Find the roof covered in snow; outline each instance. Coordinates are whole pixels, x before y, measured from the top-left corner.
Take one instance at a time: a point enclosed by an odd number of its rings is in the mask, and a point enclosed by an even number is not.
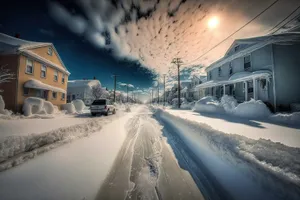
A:
[[[291,43],[296,42],[300,42],[300,32],[287,32],[285,33],[273,35],[269,35],[258,37],[242,39],[235,40],[227,52],[227,53],[238,44],[248,44],[246,47],[238,51],[233,54],[225,55],[224,57],[213,63],[208,67],[207,66],[206,71],[209,71],[213,69],[221,66],[226,63],[235,59],[246,55],[269,44],[275,44],[279,43],[282,44],[286,44],[287,42]]]
[[[102,86],[101,85],[101,84],[99,80],[69,80],[68,83],[68,88],[77,88],[88,87],[92,87],[98,85]]]
[[[53,44],[51,43],[37,42],[29,41],[14,37],[1,33],[0,34],[0,54],[24,54],[40,61],[55,68],[56,69],[61,71],[64,72],[69,75],[70,73],[65,66]],[[40,47],[44,47],[45,46],[51,46],[57,54],[58,58],[62,64],[62,67],[38,55],[31,51],[29,50],[31,49]]]
[[[32,79],[28,81],[24,84],[24,87],[29,88],[45,90],[50,90],[50,91],[66,93],[66,91],[64,89],[56,87],[43,83],[41,81],[34,79]]]

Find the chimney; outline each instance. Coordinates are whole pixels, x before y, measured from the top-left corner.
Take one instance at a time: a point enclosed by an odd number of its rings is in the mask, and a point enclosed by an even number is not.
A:
[[[16,38],[20,38],[20,34],[18,33],[16,33],[15,36]]]
[[[96,79],[95,75],[93,79],[96,80]]]

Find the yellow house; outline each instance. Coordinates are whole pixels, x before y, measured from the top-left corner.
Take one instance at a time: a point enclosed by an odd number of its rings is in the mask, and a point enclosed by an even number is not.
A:
[[[15,79],[5,83],[0,83],[0,93],[5,101],[6,109],[12,110],[16,112],[21,112],[24,101],[27,97],[39,97],[51,102],[59,107],[66,103],[66,94],[68,78],[70,74],[52,43],[44,43],[28,41],[13,37],[0,33],[0,66],[10,70],[10,72],[15,73]]]

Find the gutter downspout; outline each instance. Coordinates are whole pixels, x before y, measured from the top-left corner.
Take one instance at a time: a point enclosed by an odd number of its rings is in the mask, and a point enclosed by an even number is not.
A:
[[[19,87],[19,76],[20,62],[21,56],[19,53],[17,58],[18,60],[17,68],[16,83],[16,90],[15,105],[15,110],[16,112],[20,111],[18,109],[18,96],[20,91],[17,89],[19,89],[18,85]]]
[[[276,113],[277,109],[277,101],[276,88],[275,75],[274,56],[273,44],[271,44],[271,52],[272,68],[272,74],[273,78],[272,76],[273,84],[273,98],[274,110]]]

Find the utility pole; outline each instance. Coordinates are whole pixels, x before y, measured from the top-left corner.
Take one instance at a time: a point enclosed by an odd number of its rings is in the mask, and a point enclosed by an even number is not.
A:
[[[153,103],[153,87],[152,89],[151,102],[152,105]]]
[[[116,101],[116,90],[117,76],[119,76],[115,74],[111,76],[114,78],[114,104]]]
[[[127,104],[128,102],[128,84],[126,84],[127,88]]]
[[[165,106],[166,99],[165,88],[165,78],[166,74],[163,75],[164,81],[164,101],[163,105]]]
[[[181,95],[180,90],[180,65],[183,63],[181,59],[179,58],[174,58],[171,63],[175,64],[176,66],[177,64],[178,78],[178,108],[180,108],[181,103],[180,101],[181,97],[180,93]]]

